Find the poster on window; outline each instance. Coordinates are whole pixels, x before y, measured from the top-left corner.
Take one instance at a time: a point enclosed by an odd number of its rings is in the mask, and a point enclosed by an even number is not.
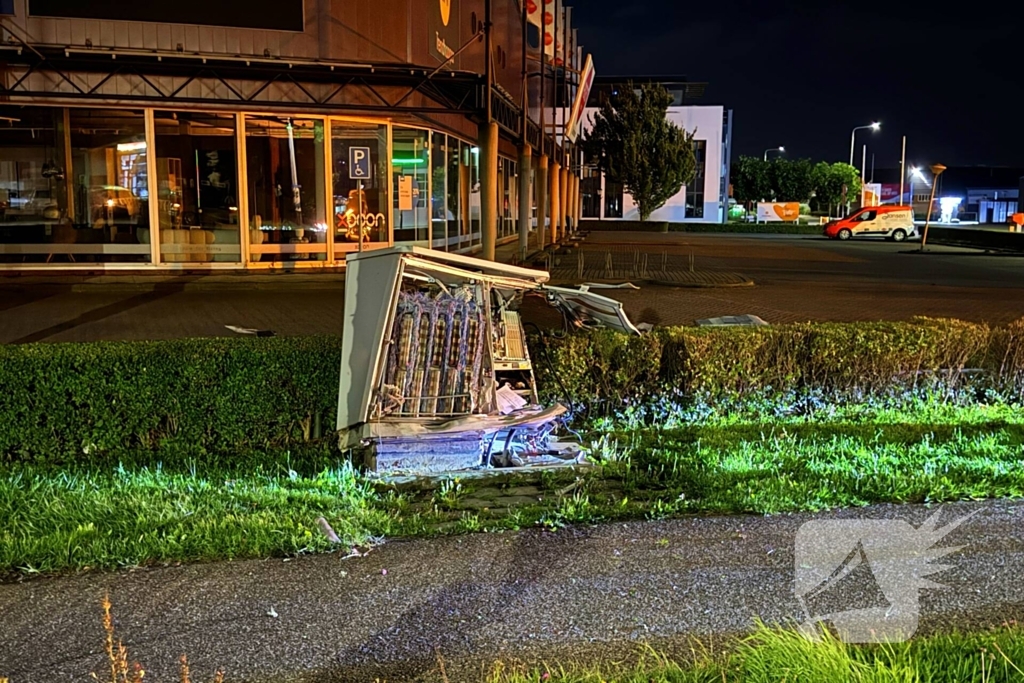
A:
[[[457,68],[455,54],[461,46],[460,33],[460,0],[427,0],[428,6],[428,45],[430,54],[439,62],[444,63],[450,68]]]

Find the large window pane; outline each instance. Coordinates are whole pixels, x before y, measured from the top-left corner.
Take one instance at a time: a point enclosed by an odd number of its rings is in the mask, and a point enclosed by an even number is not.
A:
[[[149,262],[148,197],[144,114],[140,111],[30,107],[0,107],[0,188],[0,262],[31,263],[58,261],[85,262]]]
[[[462,162],[461,157],[464,145],[456,139],[449,137],[447,186],[448,200],[447,212],[448,216],[448,250],[453,251],[458,249],[462,240],[462,226],[468,224],[468,219],[464,220],[462,213],[463,209],[468,210],[468,188],[469,182],[468,165]],[[465,188],[466,195],[463,199],[461,188]]]
[[[322,120],[281,117],[246,116],[246,154],[250,248],[252,261],[297,260],[327,260],[327,244],[324,124]]]
[[[481,222],[482,218],[480,170],[480,147],[466,145],[469,153],[467,157],[470,168],[469,210],[470,226],[469,232],[471,239],[471,244],[475,246],[481,244]]]
[[[155,113],[156,135],[156,157],[161,259],[166,262],[239,262],[241,258],[237,197],[236,125],[234,115],[193,112],[159,112]]]
[[[390,237],[390,215],[388,166],[390,159],[387,146],[387,125],[332,120],[332,134],[335,240],[339,245],[346,243],[357,244],[361,235],[364,242],[388,242]],[[350,167],[350,155],[353,148],[365,148],[369,150],[369,178],[358,179],[356,169]]]
[[[431,160],[431,178],[432,184],[431,207],[431,246],[436,249],[445,249],[447,245],[447,225],[449,217],[454,215],[448,208],[447,178],[448,156],[447,138],[444,134],[432,133]]]
[[[396,224],[395,229],[395,242],[420,242],[426,244],[430,241],[430,219],[427,194],[429,186],[430,160],[429,132],[421,130],[394,128],[392,133],[393,141],[393,152],[392,165],[394,177],[393,201]]]

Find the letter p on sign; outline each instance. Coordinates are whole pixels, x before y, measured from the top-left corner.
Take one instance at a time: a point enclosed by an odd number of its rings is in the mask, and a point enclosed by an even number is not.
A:
[[[370,147],[350,147],[349,152],[349,169],[350,179],[355,180],[369,180],[371,177],[371,168]]]

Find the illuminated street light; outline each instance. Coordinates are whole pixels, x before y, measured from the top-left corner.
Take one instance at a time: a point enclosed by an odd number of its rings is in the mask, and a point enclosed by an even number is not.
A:
[[[780,146],[776,148],[772,148],[765,150],[764,155],[764,161],[768,161],[768,155],[770,152],[774,152],[785,153],[785,146]]]
[[[853,167],[854,161],[855,134],[859,130],[865,130],[870,129],[876,132],[880,130],[881,122],[873,122],[872,124],[864,126],[855,127],[852,131],[851,135],[850,158],[849,164]]]

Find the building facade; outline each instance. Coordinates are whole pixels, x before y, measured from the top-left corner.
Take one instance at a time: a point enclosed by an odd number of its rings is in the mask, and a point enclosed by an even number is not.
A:
[[[598,111],[603,98],[614,97],[618,88],[626,87],[627,83],[658,82],[674,96],[667,113],[667,120],[694,135],[694,150],[696,169],[694,182],[684,187],[661,208],[651,214],[652,221],[724,223],[727,219],[732,130],[732,111],[720,105],[698,105],[686,103],[703,96],[704,84],[686,82],[680,79],[669,80],[653,79],[605,79],[595,88],[584,116],[584,134],[592,127],[594,114]],[[616,220],[639,220],[639,213],[631,197],[622,186],[611,182],[595,168],[584,168],[582,181],[583,219]]]
[[[340,264],[351,251],[406,243],[463,253],[479,250],[487,238],[485,193],[493,193],[497,241],[517,239],[520,153],[525,142],[537,150],[543,138],[536,122],[523,120],[525,15],[519,0],[376,0],[372,4],[325,0],[280,0],[267,12],[253,12],[244,0],[138,4],[96,0],[17,0],[0,7],[0,174],[0,269],[323,268]],[[495,121],[496,140],[481,133]]]

